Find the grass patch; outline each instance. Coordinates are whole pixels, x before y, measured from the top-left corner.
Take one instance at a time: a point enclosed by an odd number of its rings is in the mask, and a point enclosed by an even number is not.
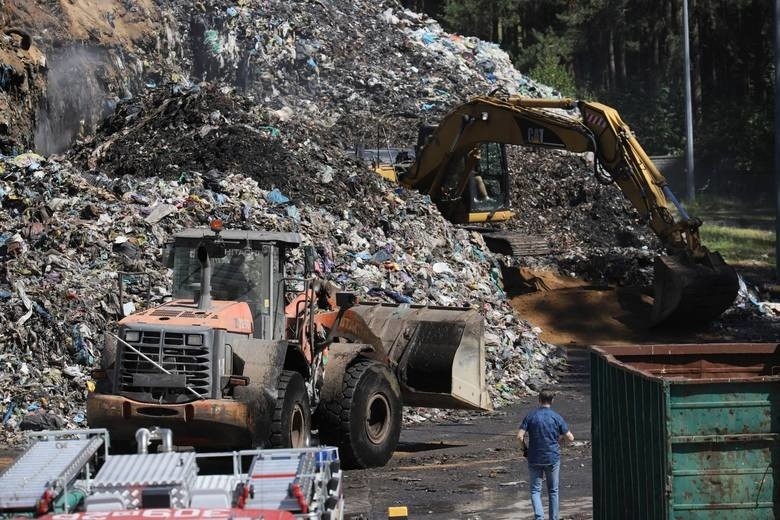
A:
[[[749,204],[743,201],[710,195],[700,197],[693,203],[686,202],[684,205],[689,214],[699,218],[707,225],[745,229],[756,229],[768,231],[774,231],[775,213],[775,207],[762,204]]]
[[[718,251],[728,263],[736,266],[766,268],[775,266],[775,207],[764,204],[751,204],[739,199],[711,194],[703,194],[696,197],[696,202],[684,202],[683,204],[690,215],[700,218],[704,222],[699,231],[702,242],[710,251]],[[680,218],[679,214],[674,210],[675,218]]]
[[[727,262],[761,262],[774,265],[775,259],[775,233],[770,231],[737,227],[710,225],[705,224],[700,229],[700,233],[703,244],[711,250],[720,252]]]
[[[745,203],[737,199],[709,194],[699,194],[693,202],[684,200],[683,205],[689,213],[697,215],[710,213],[714,211],[745,210]]]

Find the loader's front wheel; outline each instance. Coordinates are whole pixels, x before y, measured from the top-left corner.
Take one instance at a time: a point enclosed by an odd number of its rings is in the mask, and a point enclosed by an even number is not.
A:
[[[382,466],[389,460],[396,448],[400,435],[402,411],[399,389],[394,376],[386,366],[368,359],[361,359],[349,366],[345,372],[341,392],[335,399],[321,404],[320,423],[320,439],[326,443],[338,446],[341,459],[346,467],[359,468]]]
[[[277,396],[275,408],[272,415],[271,432],[269,443],[271,448],[302,448],[310,445],[311,429],[311,415],[308,396],[303,378],[299,372],[284,370],[280,376],[277,386]]]

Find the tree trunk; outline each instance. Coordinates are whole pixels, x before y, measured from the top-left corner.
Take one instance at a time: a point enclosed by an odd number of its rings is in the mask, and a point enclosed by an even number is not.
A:
[[[694,124],[694,128],[700,125],[702,120],[702,79],[701,75],[702,49],[699,31],[700,24],[699,21],[700,15],[696,0],[689,0],[690,27],[691,32],[690,41],[692,71],[691,72],[693,105]]]
[[[615,57],[614,32],[610,29],[609,34],[608,50],[609,60],[609,71],[607,88],[610,89],[615,85],[616,68]]]

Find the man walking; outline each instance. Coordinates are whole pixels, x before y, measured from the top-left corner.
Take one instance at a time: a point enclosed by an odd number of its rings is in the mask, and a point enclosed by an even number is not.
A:
[[[553,391],[544,388],[539,395],[539,408],[528,414],[522,422],[517,437],[528,460],[530,479],[531,497],[535,520],[544,520],[544,511],[541,497],[542,479],[546,476],[549,501],[549,520],[558,520],[559,514],[559,497],[558,492],[559,486],[560,452],[559,442],[564,438],[570,442],[575,439],[563,418],[551,408],[554,396]],[[526,445],[526,435],[529,439]]]

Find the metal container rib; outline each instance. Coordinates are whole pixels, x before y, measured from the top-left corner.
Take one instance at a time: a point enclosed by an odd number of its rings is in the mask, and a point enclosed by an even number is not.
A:
[[[780,346],[776,344],[633,345],[591,348],[594,518],[707,519],[774,518],[780,511],[780,497],[775,478],[780,459]]]

